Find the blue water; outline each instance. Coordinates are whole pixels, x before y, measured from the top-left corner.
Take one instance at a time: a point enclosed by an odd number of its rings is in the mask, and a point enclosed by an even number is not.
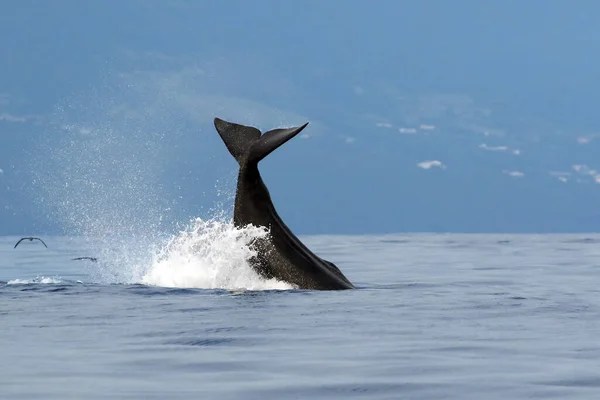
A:
[[[0,237],[0,399],[279,399],[283,398],[372,399],[600,399],[600,235],[419,235],[302,237],[317,254],[335,262],[359,289],[339,292],[298,291],[276,282],[260,283],[243,267],[231,265],[237,258],[223,233],[184,239],[202,246],[168,251],[157,249],[127,253],[127,247],[107,249],[87,238],[43,237],[50,248],[27,242],[13,250],[17,237]],[[100,256],[99,262],[71,261],[72,256]],[[194,251],[205,251],[201,258],[193,258]]]

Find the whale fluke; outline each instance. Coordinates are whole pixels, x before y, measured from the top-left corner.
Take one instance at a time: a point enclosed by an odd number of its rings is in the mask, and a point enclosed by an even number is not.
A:
[[[250,224],[269,228],[269,236],[255,240],[252,245],[257,254],[248,261],[256,272],[265,278],[275,278],[292,284],[301,289],[329,290],[352,289],[353,285],[332,262],[323,259],[312,253],[291,231],[281,219],[276,211],[267,188],[263,181],[258,168],[258,162],[302,131],[309,123],[297,127],[273,129],[263,134],[256,128],[226,121],[215,117],[214,126],[231,154],[239,164],[239,169],[234,210],[234,226],[243,227]]]
[[[215,127],[232,156],[241,164],[245,161],[257,163],[283,144],[301,132],[308,124],[308,123],[298,127],[283,129],[275,129],[262,134],[257,128],[224,121],[215,117]]]

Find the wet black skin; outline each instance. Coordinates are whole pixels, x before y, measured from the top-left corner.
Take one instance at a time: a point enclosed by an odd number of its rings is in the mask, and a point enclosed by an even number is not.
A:
[[[256,242],[258,256],[250,261],[255,269],[265,278],[275,278],[291,283],[301,289],[328,290],[350,289],[354,287],[344,276],[334,264],[315,255],[294,235],[281,219],[274,207],[269,192],[262,179],[257,164],[242,166],[239,171],[234,212],[234,224],[239,227],[251,224],[268,228],[270,232],[266,239]]]
[[[295,135],[307,125],[290,129],[291,133],[271,131],[267,132],[260,137],[260,132],[254,128],[234,125],[215,118],[215,125],[228,148],[240,165],[238,177],[234,210],[234,226],[243,227],[249,224],[269,228],[269,234],[264,238],[255,240],[251,245],[257,251],[257,255],[249,260],[252,267],[264,278],[273,278],[293,284],[299,289],[318,290],[338,290],[355,288],[334,264],[315,255],[296,237],[280,218],[273,204],[271,197],[258,169],[258,162],[268,154]]]

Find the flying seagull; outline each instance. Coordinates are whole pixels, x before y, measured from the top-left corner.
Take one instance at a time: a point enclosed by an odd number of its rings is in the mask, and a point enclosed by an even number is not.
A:
[[[30,242],[34,240],[39,240],[46,248],[48,247],[42,239],[35,237],[23,237],[15,244],[14,248],[15,248],[24,240],[29,240]]]
[[[92,260],[90,261],[96,262],[97,260],[97,258],[93,257],[78,257],[76,258],[71,259],[74,260]]]

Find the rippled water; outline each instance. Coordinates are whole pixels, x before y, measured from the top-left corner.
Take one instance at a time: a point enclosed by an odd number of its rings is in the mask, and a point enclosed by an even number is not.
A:
[[[44,237],[49,247],[27,241],[14,250],[15,237],[0,237],[0,399],[106,399],[210,399],[350,398],[385,399],[510,399],[525,398],[600,399],[600,235],[392,235],[307,237],[302,239],[318,254],[336,263],[359,289],[336,292],[298,291],[277,283],[259,285],[251,275],[223,271],[233,267],[209,254],[194,260],[192,249],[161,259],[141,253],[118,258],[82,238]],[[99,255],[111,258],[112,265],[69,260],[73,257]],[[241,290],[246,279],[248,286],[263,290]],[[152,286],[166,283],[187,288]]]

